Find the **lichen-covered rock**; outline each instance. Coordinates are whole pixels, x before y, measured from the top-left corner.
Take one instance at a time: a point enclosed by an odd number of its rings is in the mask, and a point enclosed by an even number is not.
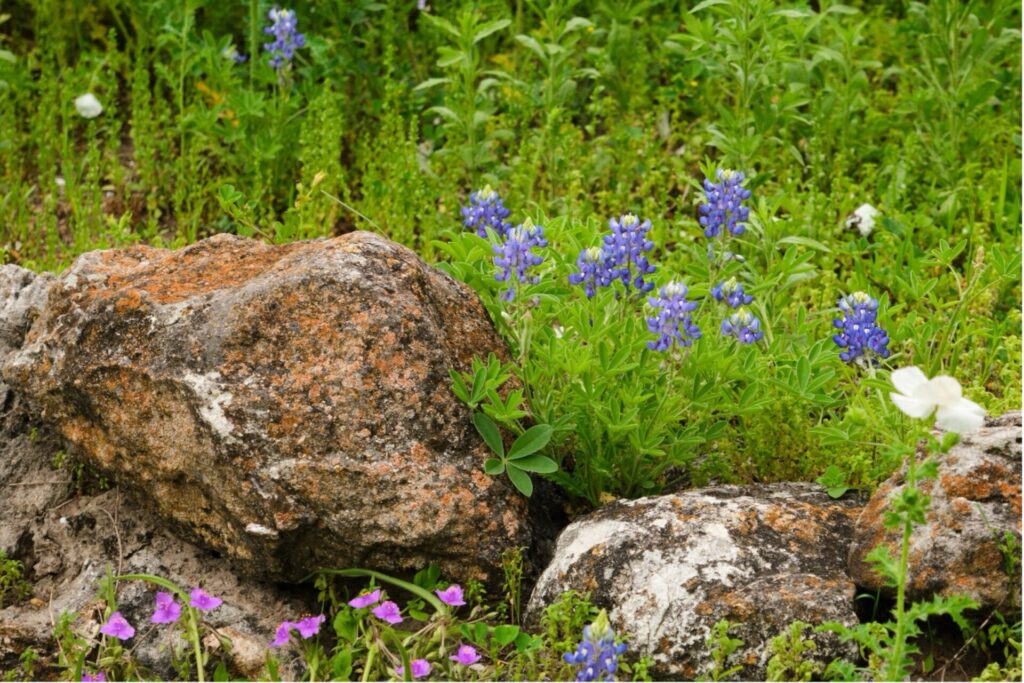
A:
[[[49,288],[54,281],[54,277],[46,272],[38,274],[15,265],[0,265],[0,365],[9,352],[19,349],[31,324],[38,315],[45,302]],[[0,379],[0,407],[5,400],[7,393],[6,385]]]
[[[845,573],[845,559],[854,519],[861,509],[857,500],[833,500],[812,484],[778,484],[753,487],[723,486],[637,500],[617,502],[573,523],[560,536],[553,560],[538,581],[528,606],[528,620],[537,621],[543,609],[567,590],[587,591],[596,605],[607,609],[618,633],[629,633],[631,652],[653,656],[655,677],[693,679],[709,672],[713,661],[706,640],[714,624],[724,618],[736,624],[729,634],[746,642],[729,663],[742,666],[740,679],[757,680],[765,678],[769,641],[797,619],[814,625],[830,620],[855,625],[854,586]],[[818,660],[826,662],[837,656],[854,657],[857,652],[830,635],[816,634]]]
[[[95,465],[122,482],[135,499],[192,540],[234,559],[240,572],[270,578],[296,581],[321,566],[368,566],[402,573],[436,561],[450,577],[496,581],[500,576],[500,555],[508,547],[530,545],[525,502],[504,479],[484,475],[485,448],[472,427],[468,411],[450,392],[449,370],[468,370],[473,355],[508,354],[472,291],[424,263],[407,249],[373,234],[358,232],[333,239],[274,246],[222,234],[175,252],[145,247],[85,253],[51,286],[47,303],[19,352],[8,355],[2,376]]]
[[[1021,535],[1021,412],[1014,412],[988,421],[982,429],[962,436],[962,441],[941,458],[936,480],[919,482],[919,487],[932,498],[925,524],[915,527],[911,540],[908,569],[909,576],[908,595],[911,599],[926,599],[934,595],[964,594],[976,600],[983,609],[999,608],[1016,611],[1020,606],[1019,582],[1011,580],[1004,568],[1004,555],[999,546],[1008,531],[1015,536],[1019,546]],[[857,522],[849,557],[849,574],[861,587],[888,590],[865,558],[879,544],[886,543],[895,557],[899,555],[900,533],[885,528],[883,521],[890,502],[902,491],[905,481],[905,469],[891,477],[880,486],[865,507]],[[1015,585],[1018,592],[1010,594]]]

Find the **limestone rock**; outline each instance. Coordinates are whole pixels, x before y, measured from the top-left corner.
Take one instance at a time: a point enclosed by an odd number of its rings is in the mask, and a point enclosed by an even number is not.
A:
[[[738,625],[729,634],[746,641],[729,665],[742,665],[741,680],[763,680],[768,657],[768,642],[796,619],[815,625],[830,619],[854,626],[854,586],[845,573],[845,555],[860,502],[850,499],[834,501],[813,484],[779,484],[747,487],[723,486],[611,504],[570,525],[559,538],[554,558],[539,580],[528,605],[528,620],[536,621],[544,608],[569,589],[590,593],[596,605],[607,609],[617,632],[630,634],[630,652],[654,657],[653,676],[671,679],[693,679],[710,671],[712,659],[705,642],[714,624],[724,618]],[[816,634],[817,656],[824,663],[837,656],[854,657],[857,652],[830,635]]]
[[[409,250],[373,234],[357,232],[337,238],[275,246],[222,234],[177,251],[141,247],[85,253],[51,286],[46,307],[32,327],[21,350],[7,356],[2,377],[95,466],[108,473],[138,502],[191,540],[226,555],[246,575],[296,581],[318,567],[367,566],[400,574],[437,561],[447,577],[497,582],[503,549],[531,544],[525,502],[504,479],[487,477],[481,469],[488,453],[473,428],[468,411],[450,392],[449,370],[468,370],[473,355],[508,354],[476,296],[466,287],[424,263]]]
[[[941,458],[937,480],[920,482],[920,488],[932,498],[925,524],[914,529],[910,547],[908,596],[912,599],[926,599],[934,595],[966,594],[976,600],[983,609],[999,607],[1005,611],[1018,611],[1020,603],[1019,582],[1011,581],[1004,569],[1004,557],[999,545],[1007,531],[1021,543],[1021,412],[1015,412],[990,420],[981,430],[963,435],[961,442]],[[879,543],[886,543],[895,557],[899,555],[899,531],[884,528],[883,520],[890,501],[902,491],[905,481],[905,470],[895,474],[882,484],[871,498],[857,522],[849,557],[850,575],[859,585],[872,590],[883,589],[881,578],[864,559]],[[1019,592],[1011,595],[1011,588],[1015,583]]]

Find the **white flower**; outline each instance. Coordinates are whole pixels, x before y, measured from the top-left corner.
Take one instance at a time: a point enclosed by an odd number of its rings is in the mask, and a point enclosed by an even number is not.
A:
[[[101,114],[104,109],[96,97],[91,93],[86,93],[74,99],[74,104],[77,111],[82,117],[89,119],[95,118]]]
[[[935,377],[929,380],[919,368],[913,366],[892,371],[891,379],[893,384],[899,393],[890,393],[891,398],[898,408],[908,416],[921,419],[926,418],[936,411],[936,426],[948,431],[964,433],[978,429],[983,425],[985,412],[982,407],[970,400],[963,398],[960,384],[956,379],[944,375]]]
[[[875,227],[875,219],[880,213],[876,208],[869,204],[865,203],[858,207],[846,221],[846,225],[847,229],[857,229],[863,237],[869,236]]]

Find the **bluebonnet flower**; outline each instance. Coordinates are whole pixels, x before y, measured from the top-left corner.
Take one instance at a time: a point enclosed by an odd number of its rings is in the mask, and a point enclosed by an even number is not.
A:
[[[626,652],[626,643],[615,644],[615,635],[609,624],[606,612],[602,610],[592,624],[584,627],[582,640],[575,651],[563,655],[565,661],[578,667],[575,681],[614,681],[617,670],[619,656]]]
[[[582,251],[577,260],[578,273],[570,274],[569,279],[570,283],[576,285],[585,283],[586,297],[591,298],[595,295],[597,287],[605,287],[611,284],[613,277],[612,271],[608,268],[607,257],[601,247],[591,247]]]
[[[748,305],[753,301],[753,297],[744,292],[743,285],[734,277],[728,280],[715,285],[711,290],[712,296],[718,301],[723,301],[733,308],[737,308],[743,305]]]
[[[461,209],[464,226],[468,229],[475,230],[478,236],[488,238],[487,228],[493,229],[502,240],[503,240],[512,226],[504,221],[510,214],[510,210],[504,206],[502,198],[489,185],[470,195],[470,205]]]
[[[233,61],[236,64],[241,64],[247,61],[247,56],[238,52],[237,48],[232,44],[227,46],[222,50],[221,54],[224,59]]]
[[[721,333],[726,336],[735,336],[742,344],[751,344],[763,338],[763,333],[758,318],[751,313],[746,307],[742,307],[723,321],[721,328]]]
[[[271,53],[270,65],[279,70],[290,63],[294,56],[295,50],[305,46],[305,35],[297,32],[297,17],[293,10],[275,8],[269,11],[268,18],[272,21],[272,25],[264,28],[264,33],[274,36],[275,40],[264,44],[264,49]]]
[[[652,228],[649,219],[641,222],[637,216],[628,214],[617,219],[610,219],[609,224],[612,233],[604,237],[604,254],[606,258],[606,264],[612,280],[620,279],[626,287],[627,294],[632,286],[642,293],[646,293],[654,289],[654,283],[644,281],[644,276],[655,272],[656,267],[649,262],[645,254],[653,249],[653,242],[647,239],[647,235]]]
[[[832,337],[834,341],[842,350],[839,357],[846,362],[852,362],[861,358],[868,363],[872,361],[871,355],[886,358],[890,355],[887,345],[889,341],[887,332],[876,325],[878,301],[866,293],[859,290],[840,299],[839,308],[843,316],[834,320],[833,325],[840,331]]]
[[[541,226],[535,226],[528,217],[525,223],[508,231],[504,242],[492,245],[495,254],[494,264],[503,270],[495,275],[495,279],[500,282],[510,281],[513,276],[520,282],[537,283],[540,277],[527,275],[527,269],[540,265],[544,258],[531,252],[534,247],[546,247],[547,243]],[[515,295],[515,286],[513,285],[501,294],[501,298],[506,301],[511,301]]]
[[[688,289],[683,283],[671,282],[661,288],[658,297],[649,297],[648,302],[656,309],[654,317],[646,318],[649,331],[660,336],[657,340],[648,342],[648,349],[662,351],[668,350],[674,345],[689,347],[693,340],[701,338],[701,332],[698,326],[693,322],[691,314],[697,307],[697,303],[686,300]]]
[[[712,183],[708,178],[704,179],[705,202],[699,206],[700,217],[699,221],[707,238],[714,238],[720,235],[724,227],[732,236],[741,235],[745,230],[744,222],[749,218],[749,209],[743,206],[743,202],[751,196],[751,192],[740,185],[746,176],[741,172],[726,170],[718,170],[717,175],[718,183]]]

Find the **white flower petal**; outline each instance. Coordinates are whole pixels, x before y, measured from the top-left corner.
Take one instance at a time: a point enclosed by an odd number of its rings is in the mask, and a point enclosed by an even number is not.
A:
[[[86,93],[74,99],[74,105],[78,113],[83,117],[89,119],[95,118],[101,114],[104,109],[96,97],[91,93]]]
[[[978,404],[966,399],[962,399],[951,405],[939,407],[936,416],[936,426],[948,431],[960,433],[967,433],[979,429],[984,423],[984,411]]]
[[[939,405],[951,406],[957,403],[962,397],[962,390],[958,381],[952,377],[943,375],[932,378],[929,383],[927,397]],[[923,394],[920,398],[925,398]]]
[[[915,366],[897,369],[891,373],[891,380],[893,385],[900,393],[910,396],[914,394],[917,388],[928,383],[928,379],[920,369]]]
[[[906,396],[896,393],[890,393],[890,398],[900,410],[910,417],[922,419],[928,417],[935,409],[936,405],[932,402]]]

